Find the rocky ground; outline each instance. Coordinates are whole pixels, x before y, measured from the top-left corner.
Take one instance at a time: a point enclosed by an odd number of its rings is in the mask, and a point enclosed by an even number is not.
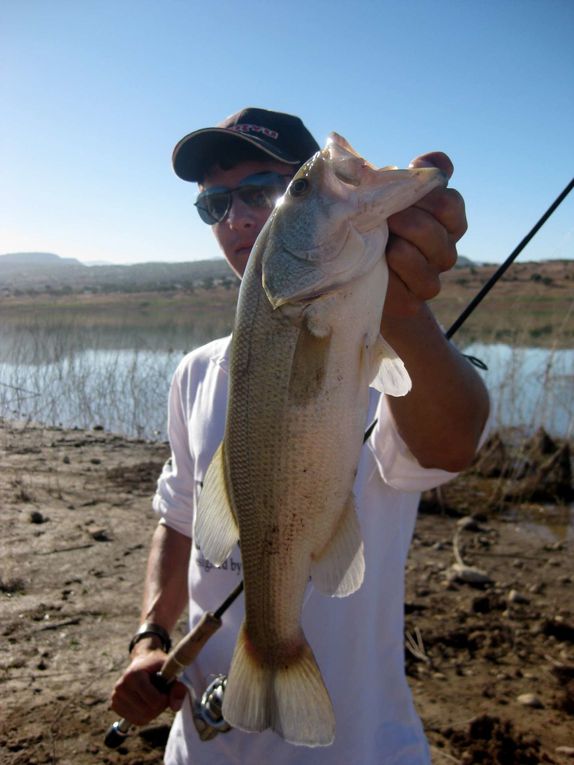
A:
[[[541,436],[533,443],[531,452],[512,456],[503,442],[492,439],[478,468],[445,489],[425,496],[407,571],[407,667],[417,706],[430,739],[435,765],[484,763],[519,765],[574,762],[574,567],[572,562],[573,530],[570,462],[566,447]],[[150,496],[167,452],[165,445],[126,439],[99,431],[65,430],[0,421],[0,537],[1,541],[0,586],[2,652],[0,656],[0,765],[73,765],[162,763],[162,745],[171,719],[166,713],[151,726],[135,732],[117,752],[105,749],[104,732],[114,717],[107,704],[110,690],[126,660],[126,641],[137,621],[147,543],[155,523],[150,508]]]

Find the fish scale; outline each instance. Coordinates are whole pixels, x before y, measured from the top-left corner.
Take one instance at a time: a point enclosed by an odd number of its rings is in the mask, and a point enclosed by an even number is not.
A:
[[[352,594],[362,583],[365,565],[360,529],[352,490],[363,439],[371,383],[387,394],[405,395],[411,382],[402,362],[378,334],[388,280],[384,249],[388,234],[386,218],[446,181],[436,169],[377,170],[356,155],[345,140],[335,135],[327,146],[300,169],[260,234],[252,251],[241,285],[232,342],[227,416],[224,440],[207,471],[196,518],[195,537],[207,560],[220,566],[239,538],[245,586],[245,619],[232,657],[222,711],[229,725],[253,732],[271,728],[293,744],[322,747],[334,741],[335,715],[316,660],[301,627],[301,612],[309,579],[324,594],[341,597]]]

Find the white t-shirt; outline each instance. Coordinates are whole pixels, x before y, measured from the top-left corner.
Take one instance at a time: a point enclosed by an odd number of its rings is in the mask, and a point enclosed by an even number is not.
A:
[[[361,590],[346,598],[327,598],[309,586],[303,608],[302,627],[315,655],[333,703],[336,719],[335,743],[328,747],[311,748],[289,744],[271,731],[252,733],[233,730],[204,743],[198,738],[191,716],[189,700],[175,717],[164,760],[169,765],[379,765],[429,765],[430,757],[422,726],[415,711],[404,671],[404,568],[414,528],[420,492],[451,479],[455,474],[422,468],[410,454],[392,424],[384,397],[372,389],[367,427],[376,416],[377,424],[362,452],[354,491],[365,548],[366,574]],[[208,344],[185,356],[175,372],[170,393],[168,425],[172,454],[161,475],[153,504],[163,523],[191,537],[194,511],[207,467],[224,434],[228,376],[229,337]],[[214,611],[241,580],[241,559],[238,547],[220,569],[214,568],[194,545],[189,569],[190,629],[206,611]],[[243,619],[243,601],[239,598],[224,615],[222,625],[181,679],[200,695],[214,676],[228,671],[238,629]]]

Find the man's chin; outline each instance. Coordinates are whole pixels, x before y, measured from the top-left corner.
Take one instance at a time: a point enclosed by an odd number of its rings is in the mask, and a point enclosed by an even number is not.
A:
[[[251,250],[251,248],[241,248],[227,258],[229,264],[235,273],[241,278],[243,276]]]

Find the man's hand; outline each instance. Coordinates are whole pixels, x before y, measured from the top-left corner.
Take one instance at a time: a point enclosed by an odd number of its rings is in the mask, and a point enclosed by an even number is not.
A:
[[[390,217],[388,221],[390,235],[386,253],[389,270],[389,285],[384,308],[384,317],[403,318],[416,316],[423,303],[436,296],[440,290],[440,273],[453,268],[457,258],[456,244],[466,231],[467,227],[464,200],[455,189],[441,188],[432,191],[415,205]],[[411,163],[411,167],[439,167],[450,179],[454,168],[448,156],[440,152],[434,152],[419,156]]]
[[[131,723],[139,726],[147,724],[169,706],[173,711],[177,711],[181,708],[186,692],[185,686],[176,680],[170,687],[167,695],[156,689],[152,682],[152,676],[160,670],[166,658],[166,654],[159,649],[137,653],[128,667],[113,689],[111,700],[112,709]]]

